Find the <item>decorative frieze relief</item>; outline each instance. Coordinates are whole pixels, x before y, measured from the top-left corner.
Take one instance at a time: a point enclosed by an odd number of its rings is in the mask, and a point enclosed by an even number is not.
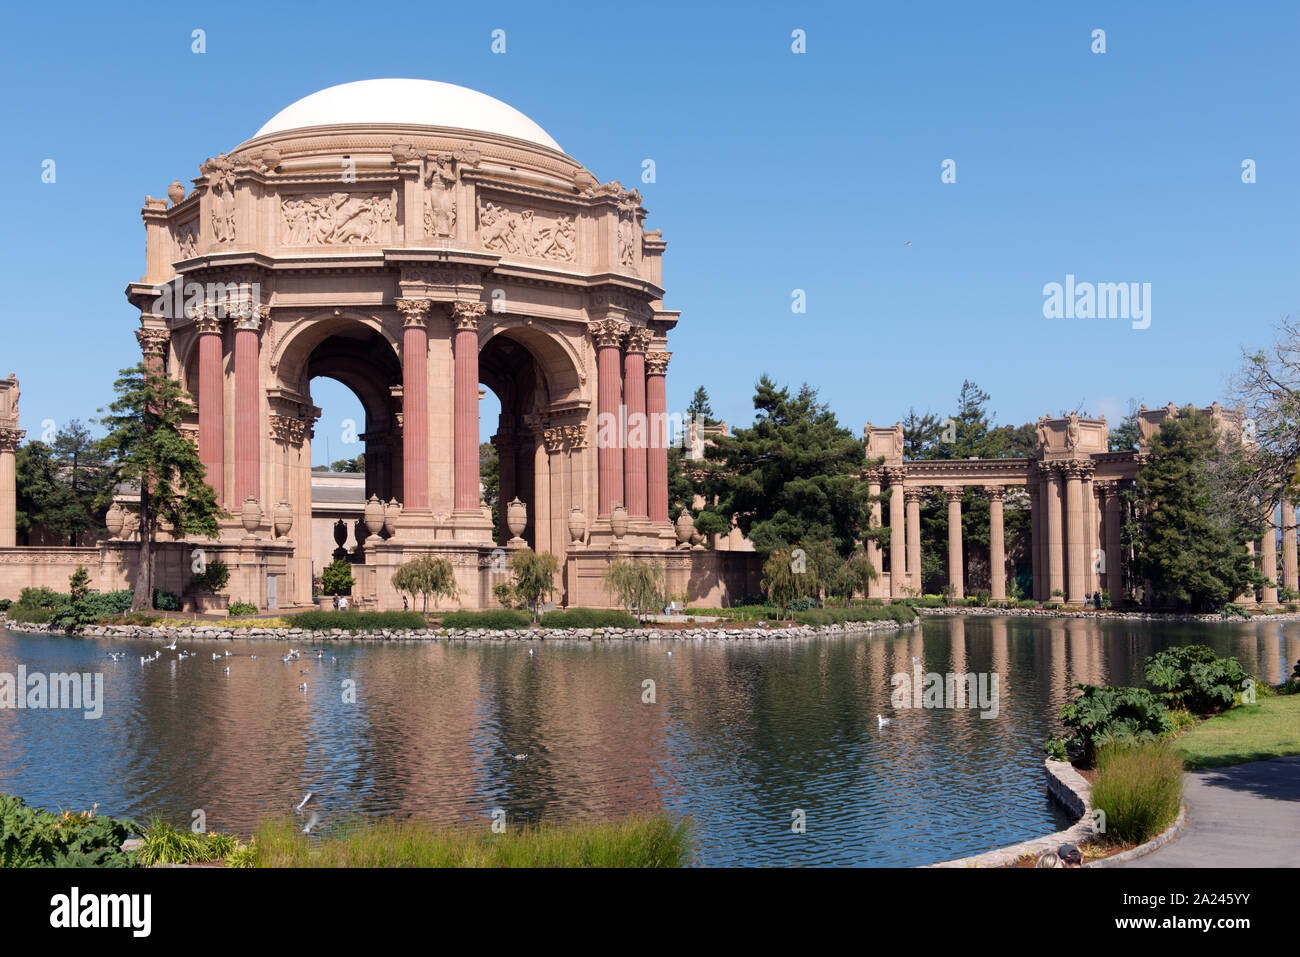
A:
[[[282,243],[288,246],[335,245],[372,245],[392,242],[395,218],[394,202],[390,195],[374,193],[336,192],[326,195],[308,195],[281,198],[283,234]]]
[[[484,249],[561,262],[576,262],[577,230],[573,217],[567,214],[544,212],[532,209],[518,209],[502,204],[480,201],[478,216],[479,239]]]
[[[199,235],[199,223],[197,218],[176,226],[175,241],[179,259],[188,259],[196,255]]]
[[[210,194],[210,217],[213,230],[213,238],[217,244],[233,243],[235,239],[235,162],[223,152],[217,158],[210,158],[200,167],[200,171],[207,177]]]

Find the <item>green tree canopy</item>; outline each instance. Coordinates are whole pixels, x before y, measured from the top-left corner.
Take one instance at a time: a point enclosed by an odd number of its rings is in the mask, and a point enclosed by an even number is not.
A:
[[[1148,460],[1137,476],[1135,517],[1126,531],[1135,551],[1138,575],[1150,583],[1155,603],[1196,610],[1223,605],[1245,588],[1261,581],[1244,543],[1258,539],[1262,529],[1259,521],[1236,513],[1219,487],[1223,476],[1232,470],[1223,460],[1235,454],[1215,429],[1212,419],[1190,406],[1163,420],[1159,431],[1151,440]]]
[[[741,529],[761,552],[813,541],[831,540],[841,554],[848,554],[863,537],[884,538],[869,526],[871,497],[867,483],[861,481],[865,451],[863,442],[839,424],[833,412],[818,400],[818,391],[805,383],[794,396],[764,375],[757,384],[754,399],[756,415],[753,427],[736,429],[731,436],[719,436],[706,449],[705,484],[707,507],[729,523],[729,516],[737,512]]]

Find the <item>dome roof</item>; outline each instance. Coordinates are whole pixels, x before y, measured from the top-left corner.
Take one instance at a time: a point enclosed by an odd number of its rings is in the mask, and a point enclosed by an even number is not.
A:
[[[342,84],[324,89],[298,100],[279,112],[260,128],[256,137],[302,128],[331,125],[393,125],[442,127],[486,132],[515,138],[563,152],[560,146],[535,122],[514,108],[490,96],[467,88],[443,82],[417,79],[370,79]]]

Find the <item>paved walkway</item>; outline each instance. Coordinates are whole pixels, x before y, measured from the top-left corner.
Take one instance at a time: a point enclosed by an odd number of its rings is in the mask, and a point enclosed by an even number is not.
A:
[[[1300,867],[1300,755],[1184,774],[1184,790],[1187,815],[1185,830],[1163,848],[1122,866],[1148,868],[1233,866],[1256,867]]]

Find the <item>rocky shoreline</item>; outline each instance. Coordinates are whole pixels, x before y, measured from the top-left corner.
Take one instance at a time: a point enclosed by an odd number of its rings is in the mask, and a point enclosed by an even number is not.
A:
[[[1169,622],[1236,623],[1278,622],[1300,621],[1300,612],[1292,612],[1247,618],[1231,617],[1225,618],[1217,614],[1186,614],[1131,611],[1065,610],[1052,609],[1007,608],[961,606],[957,607],[915,608],[920,616],[957,616],[1068,618],[1078,618],[1098,620]]]
[[[12,622],[0,616],[5,627],[17,632],[73,637],[142,640],[250,639],[300,641],[344,640],[374,641],[467,640],[526,641],[692,640],[701,639],[741,640],[785,640],[833,636],[851,633],[892,631],[919,626],[919,619],[906,624],[888,620],[818,626],[796,625],[763,628],[693,627],[665,629],[643,628],[516,629],[512,630],[466,629],[387,629],[352,632],[340,629],[317,631],[295,628],[228,628],[217,622],[186,626],[92,625],[72,635],[48,625]]]

